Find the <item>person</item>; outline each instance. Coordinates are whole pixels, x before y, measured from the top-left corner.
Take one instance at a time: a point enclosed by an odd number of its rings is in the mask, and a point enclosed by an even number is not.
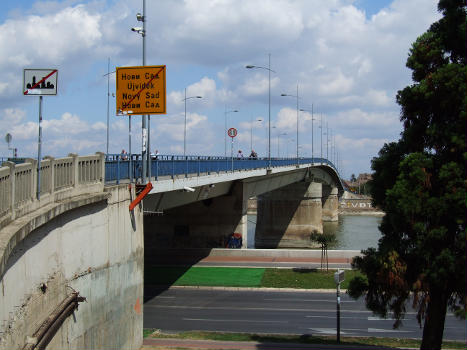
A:
[[[121,159],[123,160],[127,160],[127,152],[123,149],[122,148],[121,155]]]
[[[238,150],[237,157],[238,159],[239,157],[239,159],[244,157],[244,156],[241,150]]]
[[[257,157],[258,157],[256,152],[253,150],[252,149],[250,156],[248,156],[252,159],[257,159]]]
[[[159,152],[156,148],[155,150],[152,154],[151,152],[151,158],[153,159],[157,159],[159,154]]]

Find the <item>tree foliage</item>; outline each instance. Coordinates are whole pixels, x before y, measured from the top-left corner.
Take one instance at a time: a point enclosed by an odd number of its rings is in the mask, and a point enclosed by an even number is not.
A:
[[[376,249],[372,248],[365,251],[363,257],[356,259],[353,265],[367,275],[367,280],[360,278],[351,281],[349,292],[354,298],[365,294],[367,306],[376,313],[386,317],[390,311],[396,319],[395,327],[399,326],[405,313],[408,299],[417,311],[417,318],[424,328],[421,349],[441,349],[445,315],[448,307],[459,315],[466,316],[466,192],[467,185],[465,167],[467,159],[466,144],[467,69],[466,64],[466,0],[441,0],[437,8],[444,16],[417,39],[410,50],[406,66],[412,70],[413,84],[398,92],[397,101],[401,107],[401,120],[404,126],[400,141],[384,145],[372,162],[373,176],[371,189],[373,200],[386,214],[380,226],[382,236]]]

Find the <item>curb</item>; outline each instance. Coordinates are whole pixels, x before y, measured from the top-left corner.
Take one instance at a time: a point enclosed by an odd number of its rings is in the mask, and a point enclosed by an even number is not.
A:
[[[201,290],[226,291],[250,291],[273,292],[285,292],[308,293],[336,293],[336,289],[308,289],[286,288],[279,288],[257,287],[234,287],[212,286],[175,286],[159,286],[162,288],[167,288],[168,290],[185,289]],[[340,292],[345,293],[348,291],[345,289],[341,289]],[[155,287],[160,287],[158,286],[152,286]]]

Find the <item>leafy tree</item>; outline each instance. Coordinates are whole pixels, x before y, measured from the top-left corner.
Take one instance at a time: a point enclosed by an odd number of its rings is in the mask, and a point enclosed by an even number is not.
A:
[[[356,182],[357,180],[355,176],[355,174],[351,174],[350,182]]]
[[[410,50],[406,66],[412,70],[413,84],[398,92],[397,101],[401,107],[401,119],[404,127],[400,141],[384,145],[372,162],[373,176],[371,190],[374,204],[379,206],[386,214],[380,226],[382,236],[377,247],[363,251],[363,256],[355,260],[354,265],[366,275],[367,279],[355,278],[350,283],[349,294],[356,298],[365,294],[367,307],[383,317],[391,311],[396,319],[394,327],[398,327],[406,311],[407,302],[411,300],[417,311],[417,319],[423,327],[422,349],[441,349],[446,311],[449,307],[459,316],[466,317],[466,215],[467,182],[465,178],[467,156],[465,139],[467,122],[466,13],[467,4],[465,0],[441,0],[437,6],[443,17],[418,38]]]

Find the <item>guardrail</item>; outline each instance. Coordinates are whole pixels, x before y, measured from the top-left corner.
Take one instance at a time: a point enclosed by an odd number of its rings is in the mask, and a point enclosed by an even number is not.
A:
[[[165,155],[160,155],[151,157],[151,175],[157,180],[161,177],[169,177],[173,179],[179,176],[191,177],[203,174],[223,173],[235,171],[268,168],[269,164],[269,158],[236,158],[216,156],[187,156]],[[142,172],[142,164],[140,155],[130,155],[112,154],[108,154],[106,158],[105,181],[110,182],[114,181],[118,184],[121,180],[141,178]],[[322,158],[313,158],[308,158],[289,158],[271,158],[271,167],[288,166],[303,164],[328,165],[336,169],[333,163],[326,159]]]
[[[66,157],[62,158],[45,157],[40,164],[40,181],[39,194],[37,184],[37,159],[27,158],[24,163],[18,164],[8,161],[3,162],[0,172],[0,229],[17,217],[24,215],[46,204],[65,199],[84,193],[89,193],[103,190],[105,171],[105,154],[99,152],[91,156],[79,156],[75,154],[70,154]]]

